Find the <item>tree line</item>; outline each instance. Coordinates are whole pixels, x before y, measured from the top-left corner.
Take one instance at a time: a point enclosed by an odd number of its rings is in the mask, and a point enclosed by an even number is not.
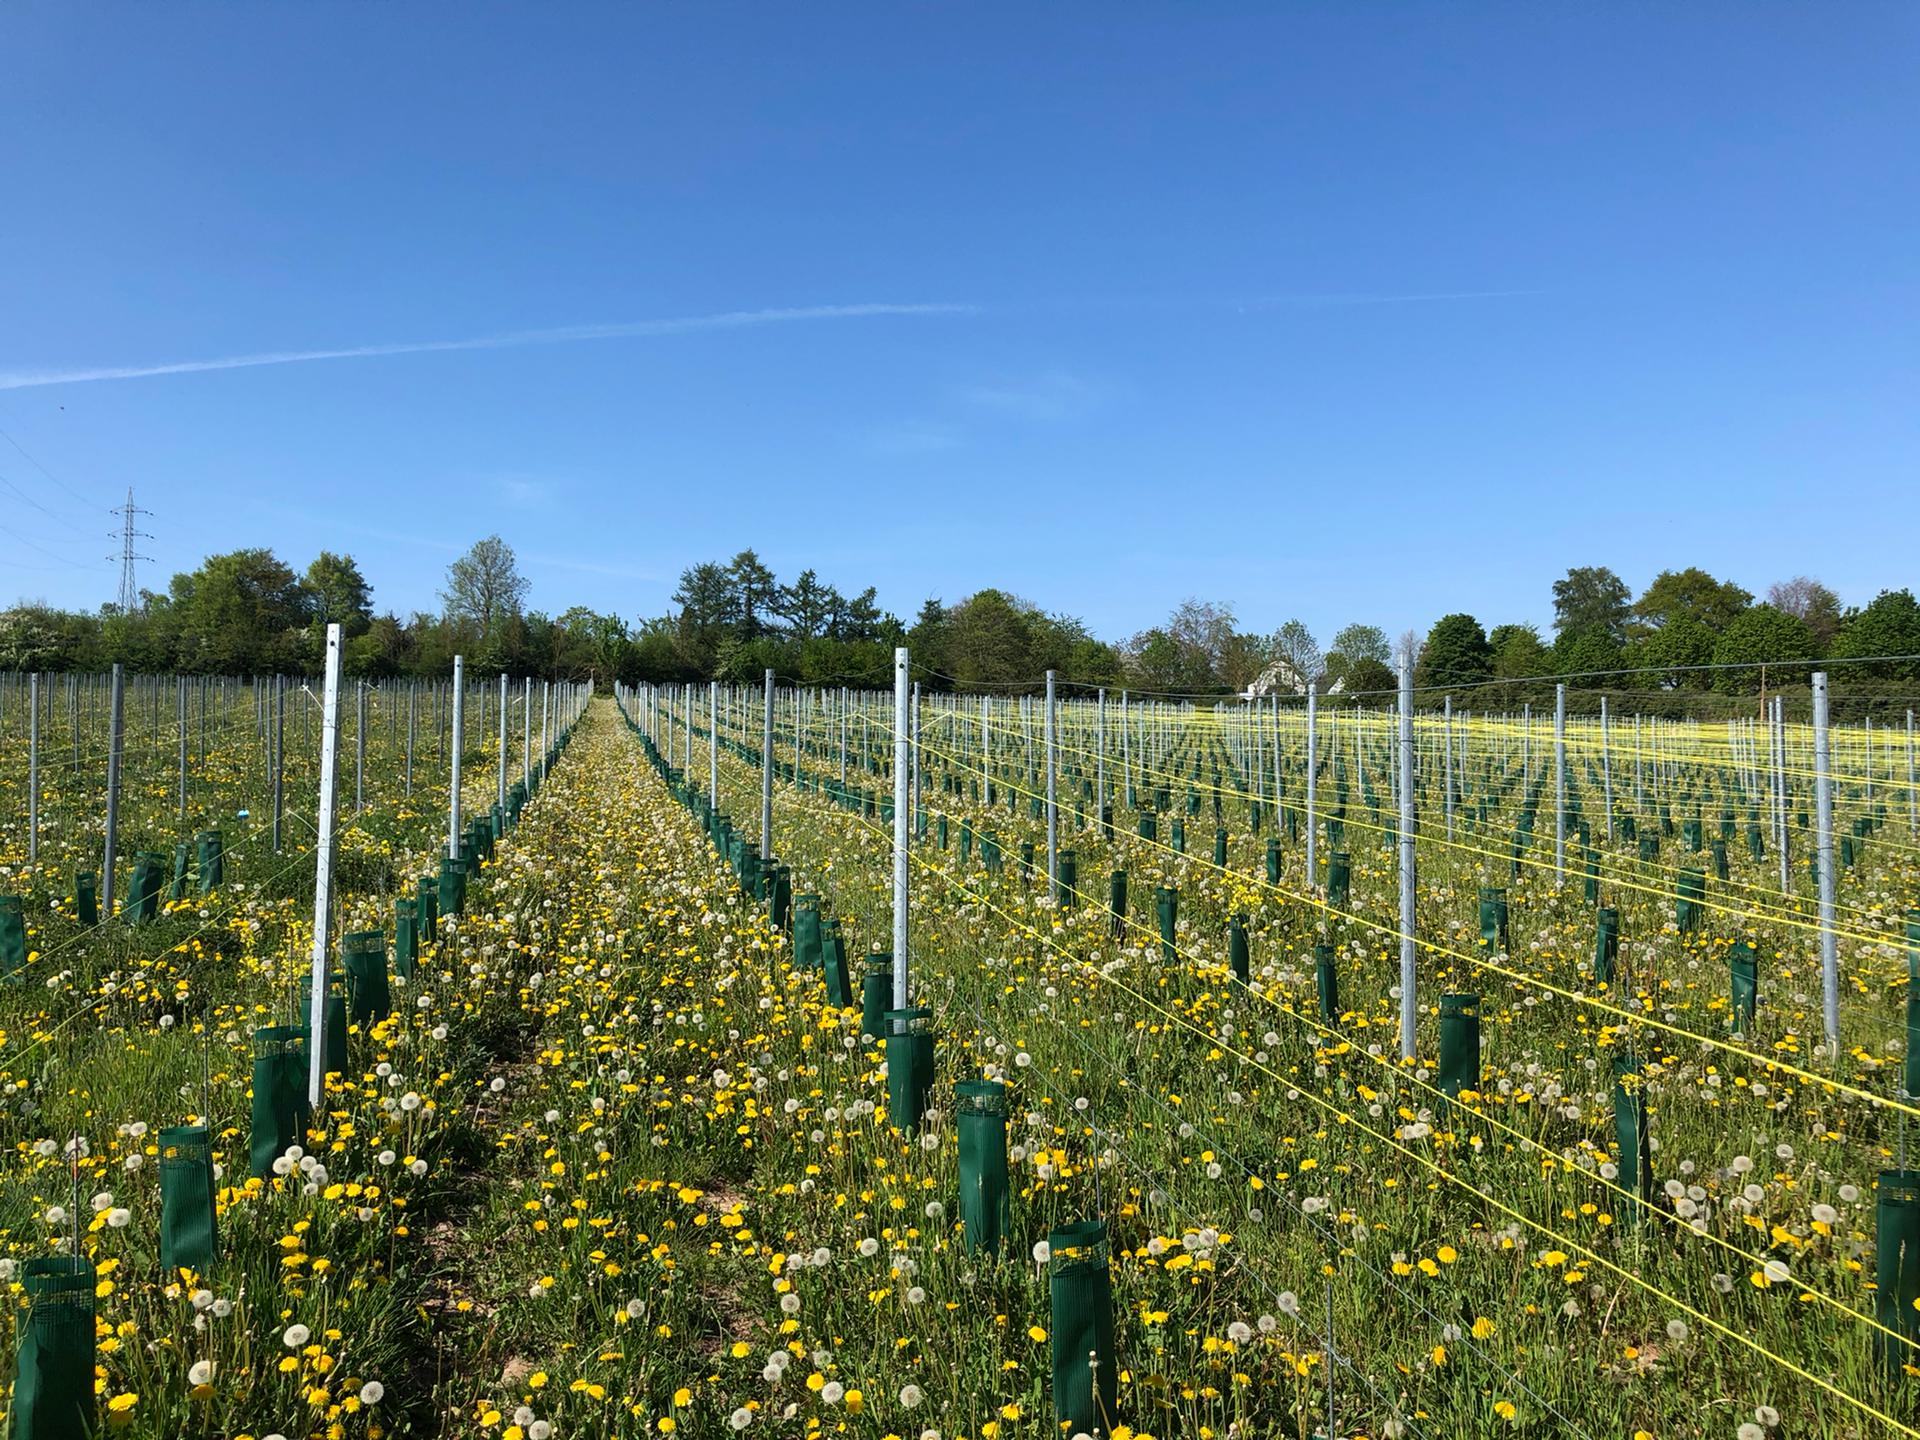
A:
[[[0,670],[97,670],[119,661],[138,671],[236,674],[313,673],[330,623],[344,626],[347,673],[373,678],[446,674],[458,652],[474,672],[644,682],[754,681],[769,667],[790,683],[868,686],[890,683],[893,647],[909,644],[920,681],[930,689],[1030,691],[1051,668],[1063,683],[1196,699],[1301,694],[1310,683],[1330,702],[1380,703],[1396,686],[1396,651],[1411,651],[1423,704],[1451,692],[1470,709],[1512,708],[1549,699],[1554,677],[1565,677],[1589,708],[1600,693],[1614,692],[1635,709],[1699,708],[1698,701],[1804,682],[1808,661],[1833,662],[1837,690],[1892,700],[1920,682],[1920,604],[1903,588],[1853,609],[1819,581],[1800,576],[1771,586],[1764,600],[1697,567],[1661,572],[1638,596],[1607,566],[1575,567],[1552,586],[1552,636],[1527,623],[1484,624],[1461,612],[1392,641],[1381,627],[1359,621],[1341,628],[1325,646],[1296,618],[1265,634],[1242,628],[1230,604],[1188,599],[1157,625],[1116,643],[1096,637],[1084,622],[990,587],[950,603],[929,597],[909,624],[880,606],[874,586],[846,593],[809,568],[785,583],[751,550],[686,568],[665,614],[634,620],[575,606],[555,616],[525,608],[528,587],[510,546],[495,534],[449,565],[437,612],[375,613],[372,587],[352,556],[323,551],[299,572],[264,547],[215,554],[127,612],[112,604],[90,614],[25,603],[0,613]]]

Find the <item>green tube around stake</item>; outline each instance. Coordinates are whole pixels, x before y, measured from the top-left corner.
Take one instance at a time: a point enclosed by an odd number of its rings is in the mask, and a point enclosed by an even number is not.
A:
[[[1702,924],[1706,886],[1704,873],[1699,870],[1683,869],[1677,874],[1675,910],[1677,927],[1683,932],[1697,931]]]
[[[1910,981],[1906,999],[1906,1044],[1903,1062],[1903,1088],[1908,1099],[1920,1096],[1920,985]]]
[[[1109,888],[1109,906],[1113,936],[1117,938],[1123,936],[1126,926],[1128,881],[1126,869],[1122,868],[1111,872]]]
[[[1031,881],[1035,860],[1035,843],[1030,840],[1022,840],[1019,849],[1019,860],[1020,878],[1024,884]]]
[[[1480,1087],[1480,995],[1471,993],[1444,994],[1441,1000],[1439,1086],[1450,1096],[1457,1097],[1463,1090],[1477,1092]]]
[[[932,1011],[925,1007],[886,1010],[883,1019],[887,1065],[888,1121],[908,1134],[916,1131],[926,1111],[934,1080],[935,1054]]]
[[[339,975],[330,969],[326,977],[326,1030],[323,1069],[327,1075],[345,1075],[348,1063],[347,1030],[347,1008]],[[309,975],[302,978],[300,993],[300,1015],[310,1018],[312,1006],[312,981]]]
[[[1599,899],[1599,886],[1600,874],[1599,855],[1597,849],[1588,844],[1585,848],[1583,895],[1587,904],[1597,904]]]
[[[163,1127],[159,1132],[159,1177],[161,1201],[161,1265],[168,1273],[183,1267],[205,1274],[217,1259],[217,1222],[210,1131],[205,1125]]]
[[[1244,985],[1250,981],[1250,950],[1246,927],[1246,916],[1236,912],[1229,920],[1229,952],[1230,966],[1235,980]]]
[[[25,927],[21,896],[16,895],[0,895],[0,980],[16,980],[20,971],[25,968],[27,955]]]
[[[1745,1035],[1753,1029],[1757,1004],[1758,953],[1750,941],[1735,941],[1729,950],[1732,1022],[1735,1033]]]
[[[434,943],[437,938],[437,924],[439,911],[437,886],[432,878],[422,878],[416,884],[416,940],[421,945]]]
[[[74,879],[74,901],[77,920],[81,926],[89,928],[99,925],[97,874],[91,871],[76,871]]]
[[[1117,1423],[1117,1370],[1106,1228],[1102,1222],[1090,1220],[1059,1227],[1049,1234],[1049,1264],[1053,1406],[1056,1423],[1062,1431],[1109,1436]]]
[[[1228,833],[1224,828],[1216,828],[1214,836],[1213,857],[1213,863],[1216,867],[1225,868],[1227,863]]]
[[[1279,885],[1281,876],[1281,843],[1279,837],[1268,837],[1265,849],[1266,880],[1269,885]]]
[[[1613,1104],[1617,1148],[1617,1186],[1631,1197],[1627,1202],[1629,1224],[1639,1224],[1654,1194],[1649,1132],[1640,1062],[1635,1056],[1616,1059]]]
[[[12,1440],[69,1440],[94,1433],[97,1416],[95,1398],[95,1270],[88,1260],[65,1255],[29,1259],[21,1266],[21,1283],[31,1307],[20,1325],[11,1412]]]
[[[1161,941],[1162,960],[1170,965],[1177,957],[1176,937],[1179,893],[1177,887],[1155,887],[1155,903]]]
[[[1138,817],[1137,832],[1140,839],[1152,842],[1157,840],[1157,817],[1151,813],[1143,813]]]
[[[1747,827],[1748,846],[1750,859],[1757,862],[1764,859],[1766,851],[1764,835],[1761,825],[1752,824]]]
[[[1596,984],[1611,985],[1618,955],[1620,919],[1618,908],[1603,907],[1597,913],[1596,938],[1593,967],[1593,977]]]
[[[1650,863],[1657,862],[1660,854],[1660,844],[1659,837],[1650,835],[1643,835],[1638,838],[1638,858],[1643,863]]]
[[[224,849],[222,832],[216,828],[198,832],[196,839],[199,894],[206,895],[224,882]]]
[[[1077,894],[1077,859],[1074,849],[1061,849],[1058,853],[1054,893],[1055,903],[1062,908],[1071,909],[1075,905]]]
[[[974,836],[970,819],[962,818],[959,835],[959,860],[963,867],[971,862]]]
[[[172,878],[168,893],[169,902],[179,902],[186,898],[187,885],[192,863],[193,848],[188,842],[181,842],[175,845]]]
[[[785,863],[776,862],[771,866],[767,881],[767,898],[770,925],[778,932],[785,933],[788,927],[791,911],[791,869]]]
[[[829,1004],[843,1010],[855,1004],[845,936],[841,935],[839,918],[829,918],[824,921],[824,967],[823,976]]]
[[[418,950],[417,927],[417,901],[402,899],[395,902],[394,913],[394,963],[396,977],[409,980],[415,972]]]
[[[867,956],[862,983],[862,1039],[870,1043],[882,1041],[886,1036],[885,1015],[892,1003],[892,955],[886,952],[875,952]]]
[[[391,995],[387,966],[387,950],[384,932],[377,930],[348,932],[341,939],[341,950],[349,997],[348,1014],[350,1022],[360,1026],[363,1034],[392,1014]]]
[[[1730,871],[1727,845],[1724,840],[1716,839],[1711,842],[1711,853],[1714,873],[1717,880],[1724,882],[1729,879]]]
[[[464,907],[467,873],[464,861],[451,857],[443,857],[440,862],[438,897],[438,915],[450,917],[462,913]]]
[[[1327,903],[1335,909],[1344,909],[1349,905],[1351,867],[1349,854],[1344,851],[1336,850],[1329,853],[1327,877]]]
[[[795,897],[794,922],[794,962],[797,969],[819,969],[823,963],[821,914],[819,909],[820,897],[814,893],[807,893]]]
[[[263,1178],[271,1175],[273,1163],[292,1145],[303,1142],[310,1113],[307,1097],[308,1068],[306,1047],[309,1030],[304,1026],[272,1026],[255,1030],[250,1148],[251,1175]]]
[[[1173,852],[1180,855],[1186,855],[1186,839],[1184,822],[1181,817],[1176,816],[1171,820],[1170,839],[1170,847]]]
[[[1686,849],[1691,853],[1697,853],[1702,849],[1703,829],[1701,819],[1693,818],[1683,821],[1683,839]]]
[[[1320,1019],[1324,1022],[1337,1021],[1341,1016],[1335,948],[1330,944],[1321,943],[1314,946],[1314,954]]]
[[[1481,947],[1486,950],[1503,951],[1509,948],[1509,912],[1505,888],[1484,886],[1479,889],[1479,922]]]
[[[1892,1170],[1880,1173],[1876,1209],[1876,1320],[1909,1344],[1903,1344],[1882,1330],[1874,1334],[1875,1356],[1891,1375],[1899,1375],[1909,1356],[1911,1342],[1920,1341],[1920,1311],[1914,1307],[1920,1299],[1920,1171]]]
[[[148,921],[157,917],[165,863],[163,857],[156,852],[139,852],[135,859],[127,896],[122,908],[122,915],[131,923]]]
[[[994,1080],[972,1079],[955,1083],[955,1106],[959,1145],[959,1217],[963,1226],[963,1243],[968,1254],[1001,1255],[1011,1230],[1010,1187],[1007,1145],[1008,1102],[1005,1084]]]

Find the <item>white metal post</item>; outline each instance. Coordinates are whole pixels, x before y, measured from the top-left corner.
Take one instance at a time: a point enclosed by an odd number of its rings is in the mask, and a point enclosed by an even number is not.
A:
[[[1566,711],[1566,685],[1561,683],[1556,685],[1555,729],[1554,752],[1556,809],[1555,841],[1556,889],[1564,883],[1565,873],[1566,807],[1566,754],[1565,733]]]
[[[461,790],[461,753],[463,748],[464,698],[464,657],[456,654],[453,663],[451,737],[451,757],[448,842],[448,858],[460,860]]]
[[[328,955],[336,798],[341,654],[341,626],[327,625],[318,808],[309,1023],[309,1102],[317,1111],[322,1104],[325,1071]],[[457,775],[458,750],[456,733],[455,762]],[[461,663],[456,657],[456,673]]]
[[[39,673],[35,671],[29,675],[29,815],[28,860],[30,865],[37,863],[39,843],[39,740],[40,736]]]
[[[1047,884],[1049,893],[1054,893],[1058,884],[1058,842],[1056,776],[1056,731],[1055,698],[1056,671],[1048,669],[1045,679],[1044,741],[1046,757]]]
[[[1411,647],[1406,647],[1400,657],[1399,694],[1399,778],[1401,995],[1400,1018],[1402,1059],[1414,1059],[1417,1020],[1415,923],[1416,919],[1416,882],[1414,781],[1413,678]]]
[[[763,756],[762,768],[760,853],[763,860],[773,859],[772,834],[773,719],[774,671],[768,667],[764,673]]]
[[[1305,784],[1306,860],[1307,880],[1310,892],[1315,886],[1317,874],[1315,866],[1316,852],[1316,827],[1315,818],[1317,787],[1316,713],[1317,705],[1317,680],[1311,679],[1307,683],[1306,702],[1306,779]]]
[[[718,787],[717,742],[719,723],[719,689],[717,681],[710,681],[709,691],[709,801],[711,809],[718,810]]]
[[[115,662],[111,675],[111,703],[107,806],[103,872],[101,877],[102,915],[110,919],[113,911],[117,841],[117,825],[124,742],[124,666]]]
[[[905,647],[896,647],[894,665],[894,725],[893,904],[892,923],[893,1009],[906,1009],[910,1003],[908,950],[909,940],[909,849],[911,800],[909,770],[909,650]]]
[[[497,802],[501,809],[503,825],[507,801],[507,778],[509,761],[508,718],[510,705],[508,677],[503,669],[499,677],[498,756]]]
[[[1454,794],[1451,695],[1444,697],[1443,708],[1444,785],[1445,821],[1447,839],[1451,843],[1454,832]]]
[[[1824,1020],[1827,1039],[1837,1058],[1839,1018],[1839,985],[1836,937],[1834,930],[1836,883],[1833,848],[1833,817],[1829,715],[1828,675],[1817,671],[1812,677],[1819,908]]]

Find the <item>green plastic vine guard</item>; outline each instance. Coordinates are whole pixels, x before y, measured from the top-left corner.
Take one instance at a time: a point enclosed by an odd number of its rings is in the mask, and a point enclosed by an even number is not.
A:
[[[1616,1058],[1613,1104],[1617,1151],[1617,1187],[1628,1194],[1627,1208],[1629,1223],[1638,1225],[1644,1217],[1654,1194],[1650,1140],[1640,1061],[1635,1057]]]
[[[217,1259],[217,1224],[210,1129],[201,1124],[161,1128],[158,1135],[161,1206],[161,1263],[165,1272],[185,1268],[205,1274]]]
[[[1741,940],[1730,945],[1728,956],[1730,971],[1730,995],[1733,1029],[1736,1034],[1747,1035],[1754,1027],[1757,1005],[1758,975],[1758,953],[1752,942]]]
[[[1876,1210],[1876,1320],[1906,1343],[1920,1341],[1920,1312],[1914,1303],[1920,1300],[1920,1170],[1889,1170],[1880,1173]],[[1891,1375],[1900,1375],[1911,1347],[1878,1330],[1873,1338],[1877,1360]]]
[[[862,1038],[870,1043],[883,1040],[886,1034],[885,1015],[892,1002],[892,955],[886,951],[868,954],[862,982]]]
[[[1055,1419],[1062,1431],[1107,1437],[1117,1425],[1117,1373],[1107,1232],[1103,1222],[1088,1219],[1051,1230],[1048,1240],[1053,1404]]]
[[[1596,984],[1604,986],[1612,984],[1618,955],[1620,920],[1618,908],[1604,907],[1597,911],[1596,936],[1593,969],[1593,978]]]
[[[886,1010],[883,1020],[887,1064],[888,1118],[891,1124],[910,1134],[917,1130],[925,1114],[934,1082],[935,1060],[934,1028],[931,1010],[925,1007]]]
[[[16,981],[27,960],[26,936],[22,898],[17,895],[0,895],[0,980]]]
[[[387,965],[387,949],[384,932],[376,929],[348,933],[342,936],[341,949],[349,996],[348,1015],[350,1022],[359,1026],[363,1034],[392,1014],[391,994]]]
[[[1126,927],[1128,879],[1126,870],[1122,868],[1113,871],[1110,876],[1109,893],[1109,905],[1112,933],[1115,938],[1123,937]]]
[[[417,931],[417,902],[410,899],[398,899],[394,905],[394,974],[401,979],[410,979],[415,972],[418,952]]]
[[[794,964],[798,969],[820,969],[823,963],[822,931],[819,894],[808,892],[794,898]]]
[[[263,1178],[271,1174],[273,1163],[292,1145],[303,1142],[310,1111],[307,1098],[308,1063],[306,1054],[308,1034],[306,1026],[275,1026],[256,1029],[253,1039],[254,1047],[250,1159],[252,1176]]]
[[[1243,986],[1250,982],[1250,950],[1246,926],[1248,917],[1241,913],[1236,913],[1231,916],[1229,924],[1229,960],[1234,979]]]
[[[1005,1084],[989,1079],[968,1079],[955,1084],[955,1105],[959,1146],[959,1217],[962,1223],[964,1247],[968,1253],[998,1256],[1004,1251],[1011,1229],[1010,1186],[1007,1144],[1008,1102]]]
[[[11,1410],[12,1440],[67,1440],[95,1432],[95,1270],[83,1257],[49,1256],[26,1260],[21,1268],[21,1284],[31,1305],[20,1327]]]
[[[1335,946],[1320,942],[1313,947],[1320,1018],[1325,1022],[1337,1021],[1341,1015]]]
[[[1177,887],[1155,887],[1155,904],[1161,942],[1162,958],[1165,963],[1172,964],[1177,957],[1176,939],[1179,893]]]
[[[1442,995],[1440,1010],[1439,1086],[1448,1096],[1457,1097],[1463,1090],[1477,1092],[1480,1087],[1481,1066],[1480,995],[1471,993],[1453,993]]]
[[[98,889],[97,875],[94,871],[75,871],[74,882],[74,903],[77,920],[82,927],[91,928],[99,924]]]

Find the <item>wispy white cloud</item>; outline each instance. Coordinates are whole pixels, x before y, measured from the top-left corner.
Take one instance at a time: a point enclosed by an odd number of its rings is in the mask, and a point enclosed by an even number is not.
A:
[[[1431,292],[1352,292],[1306,293],[1256,297],[1238,302],[1238,308],[1244,311],[1284,308],[1306,308],[1406,304],[1508,298],[1539,294],[1544,292],[1528,289]]]
[[[501,503],[510,508],[526,510],[540,509],[550,503],[555,495],[555,487],[552,482],[529,476],[504,476],[495,478],[493,484]]]
[[[919,304],[865,303],[720,312],[706,315],[529,330],[458,339],[393,342],[334,348],[260,352],[204,359],[147,364],[52,370],[0,372],[0,390],[5,390],[338,360],[443,352],[489,350],[599,340],[646,337],[816,321],[888,317],[971,314],[976,307],[964,304],[934,303]]]
[[[865,431],[859,439],[864,448],[877,455],[892,457],[928,454],[954,449],[962,443],[962,433],[958,427],[938,422],[908,420],[898,422],[877,424]]]
[[[1076,418],[1094,409],[1102,398],[1099,388],[1083,378],[1061,370],[1051,370],[1027,378],[961,387],[955,391],[955,398],[968,405],[1020,419],[1048,421]]]

